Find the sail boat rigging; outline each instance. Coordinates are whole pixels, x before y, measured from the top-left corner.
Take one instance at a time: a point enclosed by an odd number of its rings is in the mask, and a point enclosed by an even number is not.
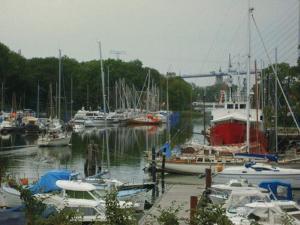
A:
[[[38,142],[38,146],[41,147],[49,147],[62,146],[68,146],[71,138],[72,137],[65,132],[60,120],[61,110],[61,68],[62,64],[61,59],[61,51],[59,48],[59,71],[58,92],[58,113],[57,118],[50,118],[50,119],[46,133],[39,137]],[[52,100],[51,103],[52,105]]]

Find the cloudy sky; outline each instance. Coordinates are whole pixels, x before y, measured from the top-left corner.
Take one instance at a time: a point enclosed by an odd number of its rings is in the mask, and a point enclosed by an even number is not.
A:
[[[140,59],[145,65],[153,67],[164,73],[171,71],[182,74],[196,74],[219,70],[219,67],[226,71],[228,67],[228,55],[231,53],[234,66],[240,61],[241,67],[245,67],[245,55],[247,51],[247,0],[89,0],[0,0],[0,41],[15,51],[21,50],[23,55],[28,58],[37,57],[57,56],[59,47],[67,55],[80,61],[90,60],[98,58],[97,39],[102,41],[104,58],[115,58],[110,50],[117,50],[127,52],[119,57],[124,60]],[[252,0],[252,5],[255,9],[254,15],[270,53],[273,57],[274,48],[277,47],[279,61],[284,61],[295,64],[297,56],[298,4],[299,0]],[[258,39],[256,30],[252,26],[252,50],[253,58],[267,62],[262,46]],[[200,85],[211,83],[213,79],[197,79],[192,81]]]

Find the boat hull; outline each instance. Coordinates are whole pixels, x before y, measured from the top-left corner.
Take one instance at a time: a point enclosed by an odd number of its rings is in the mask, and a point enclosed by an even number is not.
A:
[[[71,137],[72,136],[68,136],[63,138],[58,138],[50,139],[46,138],[44,139],[42,138],[38,140],[38,146],[41,147],[52,147],[61,146],[65,146],[69,145]]]
[[[16,189],[4,186],[0,188],[0,194],[2,198],[1,200],[4,201],[0,204],[2,208],[3,207],[7,207],[11,208],[19,206],[23,203],[22,202],[20,198],[20,194]]]
[[[217,171],[217,167],[221,164],[219,163],[180,163],[166,162],[165,165],[165,171],[172,173],[183,174],[205,174],[206,169],[209,168],[211,169],[212,173],[218,172]],[[239,166],[243,163],[237,164],[239,163],[229,163],[225,165],[228,166]],[[158,162],[157,166],[161,169],[162,167],[162,163],[160,162]],[[223,163],[222,166],[224,165]]]
[[[246,137],[246,125],[244,122],[238,121],[227,121],[225,122],[219,123],[214,125],[210,128],[210,132],[209,136],[210,144],[213,146],[234,145],[237,144],[245,143]],[[253,152],[266,153],[267,145],[267,140],[265,137],[263,132],[255,127],[256,126],[251,126],[250,129],[250,142],[252,146]],[[253,148],[257,148],[257,150],[255,149]],[[254,146],[257,145],[259,146]]]

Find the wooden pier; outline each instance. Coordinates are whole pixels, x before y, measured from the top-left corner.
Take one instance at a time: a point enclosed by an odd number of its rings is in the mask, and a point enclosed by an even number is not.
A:
[[[143,225],[148,223],[153,220],[153,215],[157,216],[160,214],[159,211],[160,208],[165,209],[171,206],[175,207],[179,206],[180,210],[177,215],[180,220],[181,225],[190,224],[186,221],[189,220],[190,214],[190,200],[191,196],[200,196],[205,189],[205,179],[200,179],[195,176],[195,181],[198,181],[191,184],[185,184],[184,180],[183,183],[178,183],[182,179],[177,179],[176,184],[169,184],[176,181],[174,180],[167,181],[168,184],[164,194],[159,197],[149,211],[146,211],[144,216],[139,220],[139,225]]]

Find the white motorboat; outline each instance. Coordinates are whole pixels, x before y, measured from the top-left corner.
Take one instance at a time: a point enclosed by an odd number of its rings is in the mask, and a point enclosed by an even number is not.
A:
[[[230,220],[236,225],[250,225],[256,223],[264,225],[279,225],[284,224],[284,218],[287,217],[293,222],[290,224],[299,225],[300,223],[300,209],[298,205],[293,201],[283,201],[261,202],[257,201],[257,202],[248,203],[241,207],[238,207],[234,213],[226,211],[228,212],[226,214]]]
[[[16,207],[21,205],[20,192],[18,191],[14,188],[10,187],[6,185],[2,185],[0,189],[0,195],[2,199],[1,198],[0,206],[3,207]]]
[[[50,147],[61,146],[65,146],[69,145],[71,137],[71,135],[66,134],[68,133],[58,132],[50,132],[46,134],[39,137],[38,142],[38,146],[41,147]]]
[[[79,133],[83,132],[85,128],[84,124],[79,123],[75,123],[73,127],[73,132],[75,133]]]
[[[43,201],[44,203],[49,204],[56,205],[58,208],[66,200],[74,199],[78,199],[93,200],[103,207],[105,207],[105,202],[104,198],[106,194],[106,190],[101,191],[97,189],[95,185],[85,182],[79,181],[59,180],[55,182],[57,186],[63,190],[58,194],[40,194],[34,195],[39,199]],[[136,203],[125,201],[119,201],[120,208],[132,208],[136,210],[140,210],[142,206],[138,203]]]
[[[257,185],[263,181],[269,181],[276,180],[282,182],[291,184],[292,188],[296,189],[300,188],[300,169],[292,169],[286,168],[274,167],[268,164],[256,163],[251,162],[243,166],[229,167],[225,168],[224,170],[220,172],[212,179],[215,184],[223,184],[229,182],[230,179],[246,179],[250,184]]]
[[[209,197],[213,204],[223,204],[229,197],[232,191],[241,190],[247,191],[248,190],[256,190],[259,188],[257,187],[256,187],[251,184],[249,184],[247,180],[230,180],[228,183],[224,184],[216,184],[211,186],[210,191]],[[260,190],[263,191],[263,189]]]

